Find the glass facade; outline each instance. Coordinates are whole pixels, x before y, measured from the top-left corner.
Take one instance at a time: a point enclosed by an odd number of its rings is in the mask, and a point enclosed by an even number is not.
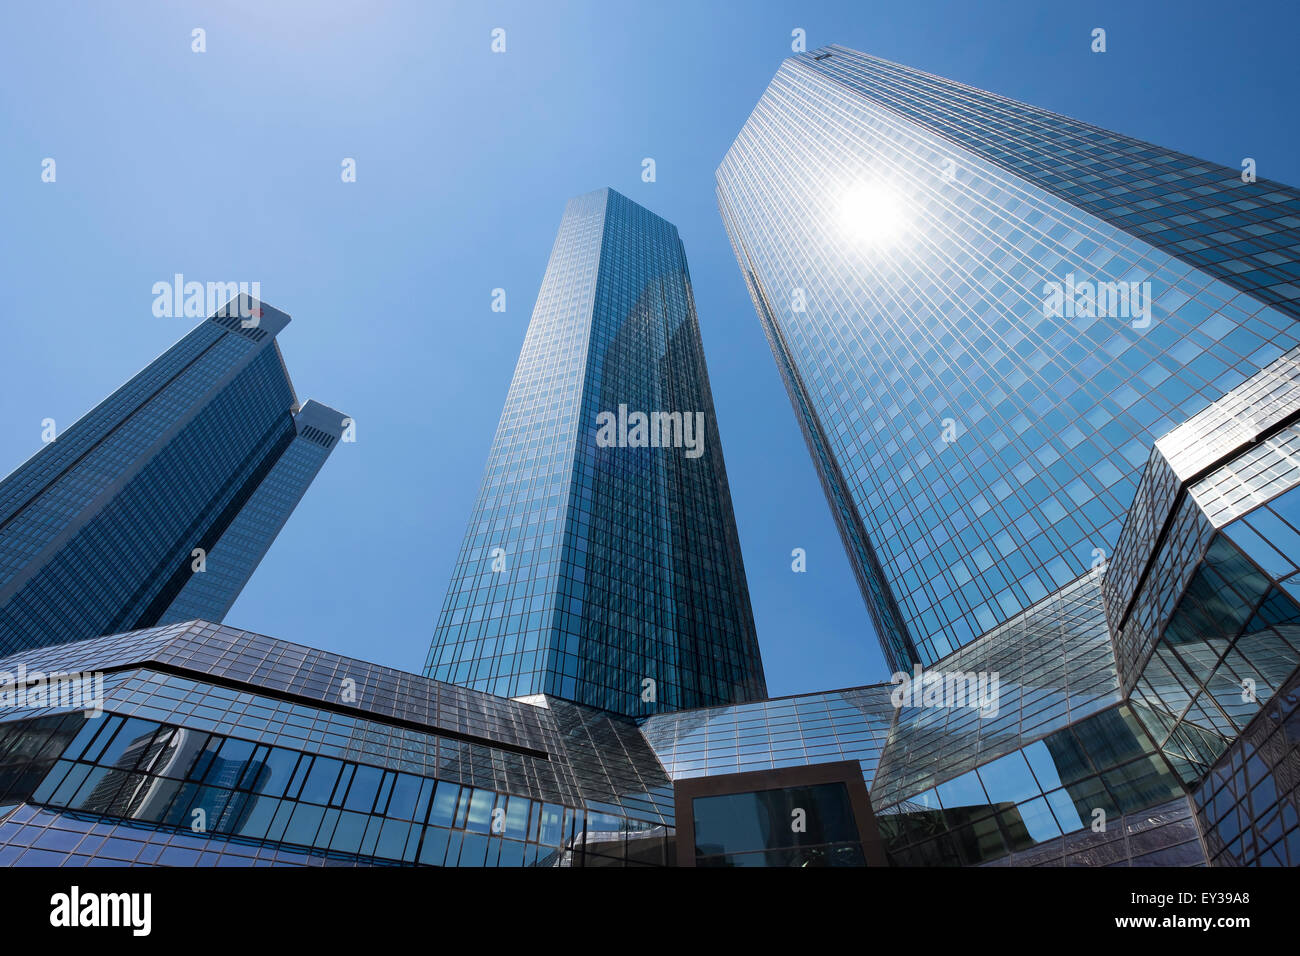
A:
[[[1187,801],[1181,784],[1126,706],[1104,710],[1071,726],[891,805],[879,806],[884,797],[873,797],[886,847],[893,862],[904,865],[978,865],[1046,845],[1072,834],[1125,832],[1125,816],[1176,800]],[[1193,828],[1177,861],[1166,854],[1147,862],[1159,865],[1204,864],[1204,853]],[[1124,852],[1121,845],[1110,852]]]
[[[222,619],[343,431],[343,415],[316,402],[300,409],[275,339],[290,317],[264,304],[235,300],[195,329],[0,483],[0,654],[196,617]],[[254,326],[242,324],[256,310]]]
[[[1295,593],[1300,556],[1300,463],[1295,454],[1300,410],[1300,367],[1294,349],[1156,443],[1111,565],[1107,568],[1103,588],[1123,685],[1139,718],[1186,783],[1196,785],[1300,665],[1300,608]]]
[[[993,707],[949,706],[947,698],[928,706],[922,700],[899,707],[889,742],[872,785],[873,802],[880,807],[1018,749],[1043,736],[1120,703],[1121,697],[1096,574],[1091,574],[1046,599],[952,656],[930,672],[945,679],[984,675],[997,678],[997,685],[985,685]]]
[[[1050,838],[1028,849],[1014,851],[982,865],[989,866],[1036,866],[1103,867],[1116,866],[1201,867],[1207,865],[1207,858],[1192,805],[1186,796],[1111,819],[1106,830],[1097,831],[1090,827],[1066,833],[1058,838]]]
[[[741,704],[655,715],[641,722],[640,730],[673,780],[695,777],[774,769],[843,760],[857,761],[866,783],[870,785],[896,717],[887,684]]]
[[[1300,189],[1274,181],[1243,182],[1241,169],[1222,166],[930,74],[833,45],[812,55],[822,74],[861,93],[1064,200],[1241,291],[1300,318],[1300,266],[1294,250],[1300,242]]]
[[[0,861],[22,865],[102,863],[248,865],[257,863],[473,866],[664,866],[674,837],[671,784],[632,721],[562,701],[517,702],[201,621],[29,652],[0,661],[0,671],[103,673],[102,716],[43,701],[6,708],[0,718]]]
[[[1273,182],[1242,183],[1239,173],[837,46],[787,59],[717,170],[717,192],[722,218],[806,437],[886,654],[896,670],[939,661],[1097,566],[1114,548],[1154,441],[1296,346],[1295,261],[1297,193]]]
[[[1195,571],[1141,673],[1130,698],[1148,726],[1189,784],[1198,780],[1300,665],[1300,605],[1232,542],[1237,537],[1247,538],[1251,544],[1269,548],[1244,517],[1215,537]],[[1264,525],[1275,513],[1266,507],[1259,512],[1254,524]]]
[[[508,699],[214,624],[190,622],[20,653],[0,661],[0,673],[59,672],[102,675],[101,715],[29,692],[0,711],[0,862],[21,865],[260,865],[661,866],[682,860],[676,819],[683,811],[683,787],[693,787],[689,853],[698,866],[861,866],[869,842],[873,860],[907,864],[1052,863],[1077,854],[1151,856],[1149,862],[1202,863],[1200,843],[1186,838],[1187,805],[1183,785],[1128,708],[1090,690],[1062,709],[1059,695],[1030,693],[1031,669],[1023,670],[1013,723],[978,734],[932,721],[889,703],[890,685],[655,716],[640,721],[555,698]],[[917,746],[924,739],[948,739],[952,753]],[[1043,629],[1038,660],[1053,652]],[[1045,683],[1078,681],[1067,669]],[[1033,661],[1035,655],[1003,649],[1002,655]]]
[[[208,553],[205,573],[189,575],[156,622],[140,622],[164,624],[197,619],[217,622],[223,619],[343,434],[345,415],[318,402],[309,399],[295,415],[292,438],[277,458],[269,462],[262,480],[218,521],[225,528]]]
[[[1292,350],[1156,442],[1112,558],[1107,565],[1104,584],[1108,618],[1115,635],[1118,663],[1126,690],[1132,686],[1216,531],[1258,506],[1300,484],[1300,432],[1296,420],[1300,412],[1300,351]],[[1295,540],[1284,533],[1285,522],[1267,525],[1279,534],[1275,547],[1259,551],[1256,560],[1271,567],[1277,548],[1295,551]],[[1249,541],[1246,525],[1239,525],[1236,537]]]
[[[604,189],[570,200],[565,210],[424,670],[429,677],[508,697],[545,694],[629,715],[762,698],[765,686],[684,250],[675,227],[612,190]],[[652,424],[639,432],[634,415],[645,415]]]
[[[1300,676],[1295,676],[1260,711],[1194,791],[1194,801],[1212,865],[1232,866],[1300,866]]]
[[[856,763],[868,788],[889,861],[901,865],[1071,864],[1204,865],[1205,859],[1183,785],[1170,760],[1123,701],[1103,602],[1100,573],[1092,571],[928,670],[930,677],[996,676],[987,711],[946,701],[894,701],[895,683],[740,705],[657,715],[641,721],[641,730],[675,782],[739,772],[815,766],[846,759]],[[725,851],[699,852],[698,866],[715,856],[719,865],[740,865]],[[783,865],[790,847],[778,847],[769,865]]]
[[[694,798],[693,803],[696,865],[711,867],[744,866],[866,866],[847,788],[841,782]]]
[[[602,837],[594,854],[624,860],[627,826],[558,805],[397,771],[147,721],[109,716],[97,721],[71,714],[61,720],[79,725],[80,730],[27,799],[46,809],[127,821],[148,827],[238,839],[247,844],[273,844],[291,851],[347,859],[442,866],[570,866],[592,830]],[[31,748],[53,721],[0,725],[13,749]],[[67,734],[61,723],[50,730],[51,741]],[[37,850],[58,850],[40,838],[32,842]],[[624,841],[616,845],[605,838],[611,829]]]

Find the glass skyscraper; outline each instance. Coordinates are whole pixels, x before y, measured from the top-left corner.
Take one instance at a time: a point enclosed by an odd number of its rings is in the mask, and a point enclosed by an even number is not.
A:
[[[568,201],[434,636],[425,672],[430,677],[508,697],[545,694],[629,715],[762,698],[765,685],[685,255],[676,227],[611,189],[602,189]]]
[[[1109,559],[1154,441],[1298,344],[1300,310],[1300,191],[1159,147],[841,47],[832,46],[786,59],[717,171],[717,195],[724,222],[819,472],[887,657],[900,670],[941,660]]]
[[[276,341],[290,316],[265,304],[240,297],[207,319],[0,483],[0,654],[194,618],[221,621],[344,431],[344,415],[314,401],[300,407]]]

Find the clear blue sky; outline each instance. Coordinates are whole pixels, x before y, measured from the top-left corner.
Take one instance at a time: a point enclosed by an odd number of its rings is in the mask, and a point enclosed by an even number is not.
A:
[[[1295,125],[1297,4],[923,2],[603,3],[155,2],[46,2],[7,5],[0,17],[0,240],[5,314],[0,359],[0,474],[39,450],[41,419],[68,425],[187,331],[195,320],[153,317],[151,285],[181,271],[188,279],[260,281],[264,299],[295,317],[280,342],[298,390],[355,416],[358,442],[337,449],[227,620],[233,625],[411,670],[421,666],[566,198],[608,184],[679,225],[689,258],[770,692],[777,695],[875,682],[888,673],[716,210],[712,173],[789,48],[792,28],[806,29],[809,49],[834,41],[1233,166],[1252,155],[1263,177],[1300,183],[1300,133]],[[1093,27],[1108,29],[1108,53],[1089,52]],[[807,549],[808,573],[790,572],[791,548]],[[506,28],[507,53],[489,52],[492,28]],[[342,158],[356,158],[358,182],[340,182]],[[641,182],[641,159],[656,159],[658,182]],[[192,28],[206,29],[207,53],[191,53]],[[494,287],[507,289],[507,313],[490,311]],[[57,182],[41,183],[43,158],[56,159]]]

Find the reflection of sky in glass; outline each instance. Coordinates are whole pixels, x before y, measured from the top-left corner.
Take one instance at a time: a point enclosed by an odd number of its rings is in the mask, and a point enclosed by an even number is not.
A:
[[[1091,823],[1098,808],[1110,815],[1130,812],[1178,797],[1183,791],[1175,775],[1155,753],[1153,743],[1125,707],[1108,709],[1024,747],[898,802],[882,800],[878,791],[873,793],[873,806],[883,818],[943,809],[947,828],[971,821],[985,820],[994,813],[1012,840],[1022,840],[1021,825],[1035,843],[1082,829]],[[903,837],[904,843],[929,838],[933,831],[924,829],[921,836]],[[995,837],[988,859],[999,856]]]
[[[819,421],[841,475],[826,474],[833,491],[851,501],[870,538],[922,662],[933,662],[1090,569],[1096,548],[1112,549],[1154,440],[1299,341],[1291,318],[844,87],[846,81],[871,90],[874,78],[854,75],[855,55],[838,50],[823,64],[800,56],[785,62],[717,172],[723,217],[764,316],[793,365],[798,400]],[[1081,281],[1151,282],[1151,324],[1137,328],[1125,317],[1045,317],[1044,282],[1064,282],[1071,272]],[[1052,115],[1060,145],[1076,133],[1081,151],[1104,133]],[[984,94],[949,84],[934,95],[956,99],[978,117]],[[975,126],[982,148],[996,153],[1006,141]],[[854,235],[845,226],[846,206],[853,221],[871,220]],[[956,423],[957,440],[943,441],[944,420]],[[889,610],[877,606],[878,628],[886,635]],[[839,83],[817,75],[835,69]]]
[[[637,717],[660,711],[762,698],[766,691],[685,254],[675,226],[614,191],[603,189],[573,199],[566,206],[428,656],[426,675],[501,696],[550,695]],[[604,447],[598,442],[598,416],[620,410],[645,415],[668,413],[703,424],[704,435],[693,435],[690,458],[680,435],[676,447]]]
[[[946,809],[954,809],[966,806],[983,806],[989,802],[976,771],[971,771],[941,785],[937,789],[940,804]]]
[[[839,760],[857,760],[870,787],[895,714],[890,699],[891,684],[864,688],[653,716],[642,723],[640,729],[671,777],[678,778],[767,769]]]

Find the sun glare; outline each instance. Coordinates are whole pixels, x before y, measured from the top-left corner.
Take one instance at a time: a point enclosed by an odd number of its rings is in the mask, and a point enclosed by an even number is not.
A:
[[[846,189],[840,200],[840,217],[842,226],[847,234],[857,242],[875,245],[891,242],[900,235],[905,225],[906,218],[903,206],[897,196],[883,184],[859,182],[852,185]]]

